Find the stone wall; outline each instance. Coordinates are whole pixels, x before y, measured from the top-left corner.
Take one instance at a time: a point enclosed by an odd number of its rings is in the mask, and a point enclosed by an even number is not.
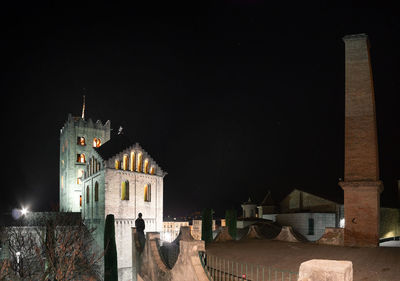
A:
[[[294,213],[292,214],[277,214],[276,219],[279,224],[283,226],[292,226],[294,230],[300,233],[310,241],[315,241],[319,239],[324,233],[326,227],[335,227],[336,219],[336,215],[333,213]],[[314,219],[314,234],[309,234],[309,219]]]
[[[190,235],[188,227],[180,228],[188,233],[180,234],[180,237],[184,237],[179,242],[179,255],[177,261],[171,270],[164,263],[159,251],[159,233],[147,233],[146,238],[146,243],[143,252],[139,255],[137,255],[137,248],[133,246],[132,251],[138,258],[138,280],[151,281],[209,281],[209,280],[200,261],[199,252],[205,252],[205,246],[204,241],[195,241]],[[137,231],[133,228],[132,230],[133,234]],[[134,234],[133,237],[137,237]]]
[[[380,211],[380,238],[388,238],[398,236],[400,236],[400,209],[392,208],[381,208]]]

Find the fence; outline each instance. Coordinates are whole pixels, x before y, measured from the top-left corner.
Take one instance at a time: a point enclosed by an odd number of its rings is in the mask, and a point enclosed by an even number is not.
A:
[[[204,252],[198,252],[203,266],[210,280],[219,281],[296,281],[298,278],[298,272],[292,272],[290,271],[277,269],[261,265],[246,263],[241,263],[217,257],[218,256],[208,255]]]

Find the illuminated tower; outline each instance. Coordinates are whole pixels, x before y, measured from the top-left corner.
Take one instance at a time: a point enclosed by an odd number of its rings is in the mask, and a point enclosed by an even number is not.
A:
[[[343,39],[345,43],[345,159],[345,168],[344,181],[339,183],[344,192],[345,234],[345,245],[352,246],[377,246],[379,242],[379,228],[380,194],[383,190],[383,185],[379,178],[378,151],[374,90],[368,38],[366,34],[347,35]]]
[[[82,116],[73,117],[70,113],[66,122],[60,131],[60,189],[60,211],[69,212],[80,212],[82,204],[82,182],[87,162],[90,158],[93,152],[93,147],[98,147],[106,142],[110,139],[110,120],[103,125],[100,120],[94,123],[91,119],[85,120],[84,115],[84,111],[85,103],[83,104]]]

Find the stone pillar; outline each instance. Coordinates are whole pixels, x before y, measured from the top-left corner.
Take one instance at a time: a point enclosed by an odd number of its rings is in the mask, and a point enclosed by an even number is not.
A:
[[[301,281],[353,281],[353,269],[351,261],[322,260],[314,259],[302,263],[300,267],[298,280]]]
[[[140,247],[139,240],[137,236],[137,234],[136,227],[131,227],[132,243],[132,281],[137,281],[137,277],[139,272],[139,251]]]
[[[378,151],[375,106],[375,102],[368,36],[363,34],[345,36],[343,40],[345,44],[345,157],[345,166],[344,181],[339,183],[344,192],[345,233],[344,244],[348,246],[379,246],[379,224],[380,194],[383,190],[383,185],[379,178]]]

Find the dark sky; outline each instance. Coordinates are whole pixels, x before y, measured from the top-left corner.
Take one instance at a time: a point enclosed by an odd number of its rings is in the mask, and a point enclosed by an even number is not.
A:
[[[390,6],[369,6],[364,2],[347,1],[345,6],[324,5],[325,0],[313,5],[284,3],[279,7],[272,7],[269,1],[199,1],[192,5],[151,2],[146,6],[128,7],[92,2],[73,7],[51,3],[34,5],[19,1],[13,6],[1,6],[1,79],[3,158],[4,168],[1,187],[1,212],[25,203],[35,210],[48,210],[58,202],[59,133],[69,113],[80,115],[84,87],[86,91],[86,116],[96,120],[111,120],[114,131],[121,125],[133,142],[139,142],[168,173],[164,180],[164,215],[185,215],[208,206],[220,214],[227,208],[236,207],[250,196],[254,201],[261,201],[269,188],[277,199],[295,187],[318,191],[329,195],[340,194],[338,179],[343,177],[344,143],[344,45],[341,38],[346,34],[367,33],[370,37],[377,110],[381,175],[385,188],[381,201],[388,205],[395,203],[396,179],[400,178],[399,152],[400,32],[399,11]]]

